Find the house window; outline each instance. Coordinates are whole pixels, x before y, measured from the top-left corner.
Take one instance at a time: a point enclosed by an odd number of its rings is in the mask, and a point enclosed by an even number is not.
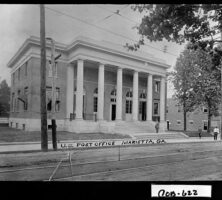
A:
[[[126,113],[129,113],[127,114],[132,113],[132,98],[133,94],[132,96],[132,91],[128,91],[126,94]]]
[[[153,111],[154,116],[155,115],[159,115],[159,103],[158,102],[154,102]]]
[[[98,89],[97,87],[94,91],[94,109],[93,109],[95,113],[97,112],[98,100]]]
[[[208,130],[208,122],[209,121],[205,120],[203,122],[203,130]]]
[[[205,107],[203,107],[203,113],[208,113],[208,109]]]
[[[155,92],[160,92],[160,83],[161,82],[157,81],[155,83]]]
[[[181,120],[177,120],[177,125],[181,125]]]

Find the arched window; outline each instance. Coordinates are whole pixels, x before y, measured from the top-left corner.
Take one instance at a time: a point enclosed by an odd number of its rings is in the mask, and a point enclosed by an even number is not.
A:
[[[92,105],[94,105],[93,110],[96,114],[97,110],[98,104],[98,89],[97,87],[94,91],[93,98],[94,100],[94,104]]]
[[[131,90],[127,92],[126,95],[126,113],[130,114],[131,112],[132,114],[132,99],[133,95]]]
[[[144,92],[143,91],[140,95],[140,100],[146,100],[146,93]]]
[[[114,89],[113,91],[112,89],[110,96],[111,102],[116,102],[116,89]]]

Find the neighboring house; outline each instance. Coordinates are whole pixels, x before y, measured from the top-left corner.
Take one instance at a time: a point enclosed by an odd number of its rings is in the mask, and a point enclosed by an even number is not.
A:
[[[107,126],[106,130],[112,130],[108,128],[116,125],[112,122],[133,121],[144,121],[144,123],[152,123],[157,120],[161,122],[165,122],[166,71],[170,66],[165,63],[165,61],[158,59],[147,53],[135,52],[129,52],[121,46],[115,45],[108,42],[95,40],[83,37],[77,37],[72,44],[67,45],[56,42],[55,44],[56,54],[63,55],[57,60],[56,91],[56,115],[57,129],[76,132],[102,131],[102,127]],[[11,69],[11,93],[10,126],[21,129],[30,130],[40,130],[40,43],[39,38],[33,37],[28,38],[8,64]],[[51,114],[51,86],[50,67],[49,62],[51,54],[50,42],[46,42],[47,68],[47,81],[46,85],[48,125],[51,124],[50,118]]]
[[[169,130],[184,130],[183,108],[181,105],[178,105],[178,102],[175,100],[171,98],[169,99],[167,99],[167,103],[166,116],[167,126]],[[201,126],[203,131],[207,131],[208,127],[208,111],[206,107],[200,107],[198,108],[192,112],[188,112],[187,115],[187,131],[197,131],[199,126]],[[220,117],[212,117],[211,124],[212,127],[218,126],[219,128],[220,124]]]

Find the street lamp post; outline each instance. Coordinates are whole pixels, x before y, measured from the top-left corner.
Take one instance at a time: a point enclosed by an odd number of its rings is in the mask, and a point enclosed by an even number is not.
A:
[[[57,150],[57,145],[56,130],[55,107],[56,107],[55,104],[56,99],[55,95],[56,95],[55,89],[56,91],[55,77],[56,73],[56,69],[55,60],[56,60],[54,54],[55,56],[55,43],[53,39],[51,38],[45,38],[51,41],[51,61],[52,77],[52,89],[51,100],[52,98],[51,105],[51,117],[52,133],[52,139],[53,149],[56,150]],[[58,57],[57,55],[57,60],[61,55],[61,53]]]

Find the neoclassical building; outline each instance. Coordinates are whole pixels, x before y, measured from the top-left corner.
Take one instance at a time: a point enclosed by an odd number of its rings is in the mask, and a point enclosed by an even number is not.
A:
[[[104,41],[98,41],[84,37],[77,37],[71,44],[67,45],[57,42],[55,44],[56,54],[63,55],[57,60],[56,67],[56,114],[57,130],[62,130],[74,132],[118,132],[137,131],[142,132],[146,131],[150,132],[154,132],[154,121],[159,120],[163,128],[165,123],[166,87],[166,71],[170,66],[166,64],[164,60],[158,59],[150,54],[144,53],[139,51],[135,52],[127,51],[124,47]],[[8,63],[8,67],[11,68],[11,97],[10,126],[20,129],[29,130],[40,130],[40,42],[39,38],[31,36],[24,43]],[[51,54],[51,44],[46,42],[47,68],[46,72],[47,76],[46,90],[47,92],[47,111],[49,129],[51,122],[51,101],[52,81],[49,61]]]

